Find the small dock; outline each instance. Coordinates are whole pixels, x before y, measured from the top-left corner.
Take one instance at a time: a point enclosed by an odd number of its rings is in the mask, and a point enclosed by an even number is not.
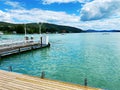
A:
[[[41,37],[41,39],[36,41],[31,40],[27,41],[29,40],[19,41],[11,41],[10,43],[6,42],[0,44],[0,58],[6,56],[19,53],[32,50],[43,48],[48,47],[51,45],[48,43],[48,39],[47,41],[45,37],[45,39]]]
[[[103,90],[101,89],[88,87],[86,86],[82,86],[74,84],[66,83],[52,80],[44,79],[43,79],[36,77],[25,75],[12,72],[4,71],[5,70],[0,70],[0,90]]]

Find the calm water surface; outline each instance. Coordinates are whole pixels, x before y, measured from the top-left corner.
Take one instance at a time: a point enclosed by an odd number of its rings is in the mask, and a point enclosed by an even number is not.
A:
[[[13,71],[16,72],[27,74],[35,76],[40,76],[41,71],[45,71],[46,75],[47,78],[52,79],[79,84],[84,85],[84,78],[88,78],[88,86],[100,88],[102,88],[106,90],[120,90],[120,33],[112,33],[108,34],[96,33],[83,33],[79,34],[67,34],[63,35],[59,34],[49,34],[51,46],[50,48],[41,49],[23,53],[6,57],[1,59],[0,62],[0,69],[8,70],[8,66],[12,66],[13,67]],[[2,38],[0,39],[15,38],[23,38],[23,36],[21,35],[5,35],[0,37]],[[39,36],[37,35],[33,35],[37,38]]]

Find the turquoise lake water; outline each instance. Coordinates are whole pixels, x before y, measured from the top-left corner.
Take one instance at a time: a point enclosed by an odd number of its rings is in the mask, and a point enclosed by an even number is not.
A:
[[[76,34],[67,34],[63,35],[59,34],[50,34],[48,35],[50,39],[51,47],[32,51],[10,56],[5,57],[0,60],[0,69],[7,70],[9,66],[12,66],[14,72],[22,73],[40,77],[42,71],[45,71],[46,75],[46,78],[68,82],[74,83],[77,84],[84,85],[84,79],[87,78],[88,80],[88,86],[100,88],[107,90],[120,90],[120,33],[111,33],[107,34],[101,33],[80,33]],[[17,38],[23,38],[23,35],[5,35],[0,37],[2,38],[0,39]],[[33,35],[37,38],[39,36],[37,35]]]

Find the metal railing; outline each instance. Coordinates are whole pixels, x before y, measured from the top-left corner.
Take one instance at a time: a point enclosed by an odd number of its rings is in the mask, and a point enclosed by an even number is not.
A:
[[[14,40],[8,39],[10,40],[0,40],[0,47],[11,47],[21,45],[31,44],[30,43],[32,44],[33,43],[40,43],[42,41],[38,40],[30,40],[32,39],[28,40],[20,39]]]

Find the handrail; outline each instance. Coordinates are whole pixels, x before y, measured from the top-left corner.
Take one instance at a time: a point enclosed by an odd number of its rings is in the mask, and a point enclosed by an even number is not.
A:
[[[40,43],[40,40],[25,40],[21,39],[23,40],[19,39],[21,40],[0,40],[0,47],[5,46],[11,46],[16,45],[23,44],[23,45],[27,43],[34,43],[32,42],[36,43]]]

